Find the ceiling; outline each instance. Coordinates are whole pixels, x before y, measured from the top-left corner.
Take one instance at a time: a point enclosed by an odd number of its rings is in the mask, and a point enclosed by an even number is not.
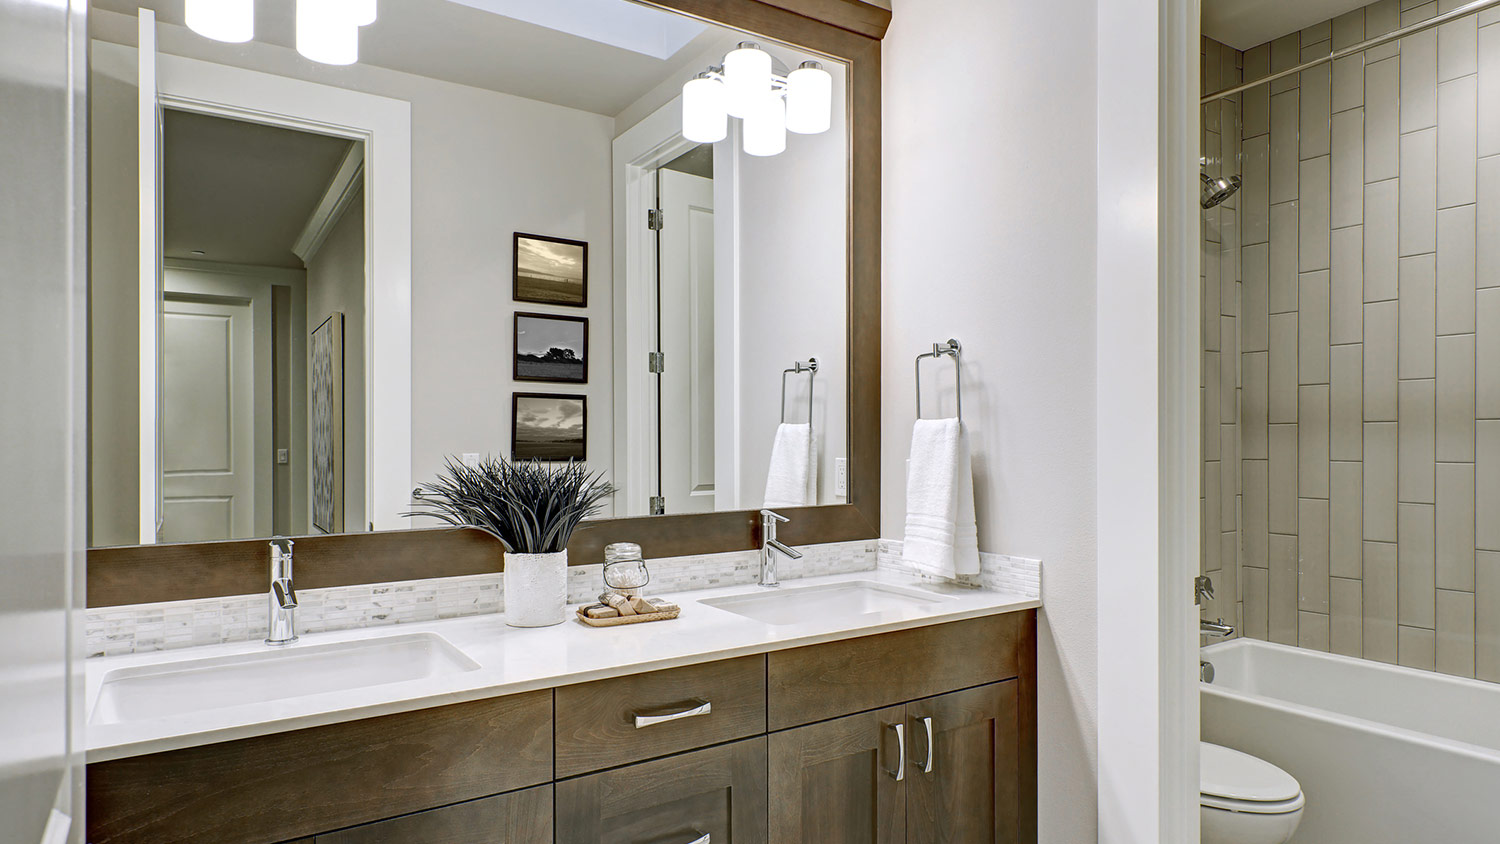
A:
[[[360,30],[360,63],[566,106],[613,117],[671,76],[689,77],[689,68],[706,49],[730,46],[741,37],[733,30],[710,24],[666,60],[476,8],[450,0],[380,0],[378,21]],[[256,41],[293,49],[295,45],[295,0],[256,0]],[[138,7],[156,10],[159,22],[184,26],[183,0],[92,0],[93,7],[134,17]]]
[[[1204,35],[1240,50],[1247,50],[1282,36],[1333,18],[1368,4],[1372,0],[1202,0],[1202,30]]]
[[[281,128],[168,109],[163,118],[163,232],[165,257],[302,269],[304,263],[290,250],[329,184],[353,141]]]

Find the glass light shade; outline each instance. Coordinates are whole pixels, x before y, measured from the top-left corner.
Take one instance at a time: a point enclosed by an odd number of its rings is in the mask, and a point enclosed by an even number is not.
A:
[[[186,23],[190,29],[202,36],[223,42],[240,43],[251,40],[254,35],[254,0],[187,0],[185,8]]]
[[[697,143],[715,143],[726,138],[728,117],[725,106],[725,89],[722,83],[712,78],[700,77],[689,81],[683,86],[682,109],[682,131],[684,138]]]
[[[801,134],[816,134],[828,131],[831,124],[832,94],[832,76],[820,67],[803,66],[788,74],[788,85],[786,95],[786,127],[788,131]]]
[[[329,65],[347,65],[358,61],[358,24],[354,22],[353,5],[349,0],[297,0],[296,27],[296,47],[298,52],[308,59]]]
[[[744,121],[743,148],[745,153],[754,156],[774,156],[786,149],[786,105],[779,93],[767,90],[753,100]]]
[[[742,46],[724,56],[724,80],[728,93],[726,105],[727,113],[744,119],[760,97],[772,89],[772,57],[755,46]]]
[[[377,18],[377,0],[351,0],[352,7],[351,12],[354,23],[358,26],[366,26],[374,23]]]

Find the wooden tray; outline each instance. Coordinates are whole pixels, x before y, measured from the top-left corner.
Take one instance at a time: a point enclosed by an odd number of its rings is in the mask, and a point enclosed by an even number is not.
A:
[[[639,613],[635,615],[625,615],[603,618],[589,618],[584,611],[589,607],[580,607],[577,611],[578,620],[587,626],[594,627],[606,627],[674,619],[680,615],[680,605],[666,604],[664,610],[653,613]]]

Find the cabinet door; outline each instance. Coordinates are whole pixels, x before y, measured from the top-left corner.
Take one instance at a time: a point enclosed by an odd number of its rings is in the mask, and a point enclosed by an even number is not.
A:
[[[553,786],[545,785],[467,802],[316,836],[309,844],[553,844]]]
[[[766,844],[766,739],[759,737],[558,782],[557,789],[557,842],[568,844]]]
[[[771,844],[898,844],[905,840],[905,771],[902,766],[901,744],[910,737],[899,734],[897,727],[904,731],[904,707],[897,706],[792,729],[770,735],[768,756]]]
[[[1020,740],[1017,681],[1006,681],[920,700],[907,705],[908,753],[907,841],[911,844],[1010,844],[1021,840],[1020,771]]]

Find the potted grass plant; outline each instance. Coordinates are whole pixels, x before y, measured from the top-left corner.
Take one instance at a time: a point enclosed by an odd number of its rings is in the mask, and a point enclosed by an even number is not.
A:
[[[615,492],[614,487],[581,463],[552,464],[535,461],[510,462],[493,457],[471,466],[450,457],[437,480],[417,486],[415,509],[406,516],[427,516],[456,527],[477,528],[495,537],[504,547],[504,616],[510,626],[538,628],[563,622],[567,599],[567,544],[580,523],[600,510],[604,500]]]

